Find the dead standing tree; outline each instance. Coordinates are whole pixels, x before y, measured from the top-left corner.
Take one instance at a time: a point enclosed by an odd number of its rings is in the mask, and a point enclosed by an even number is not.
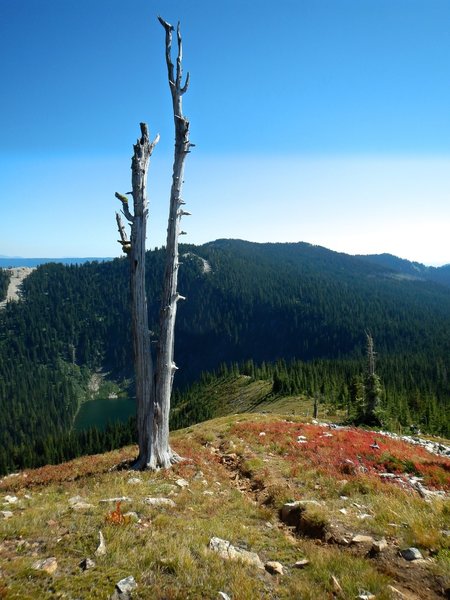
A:
[[[189,141],[189,122],[182,112],[182,97],[189,85],[189,73],[182,86],[182,41],[179,23],[177,29],[178,52],[175,69],[171,56],[173,26],[158,17],[165,30],[165,46],[169,85],[171,93],[175,126],[175,146],[166,249],[166,260],[159,325],[159,338],[156,356],[156,366],[154,370],[151,353],[145,285],[145,246],[148,205],[146,186],[148,169],[151,155],[159,137],[150,143],[147,125],[141,124],[141,137],[134,146],[132,161],[132,191],[134,214],[130,213],[127,196],[116,193],[116,197],[122,202],[123,214],[131,225],[131,241],[127,236],[119,214],[116,215],[122,249],[128,254],[131,265],[131,303],[137,408],[137,421],[139,454],[134,469],[151,469],[166,468],[181,459],[169,446],[169,421],[170,401],[174,375],[177,368],[174,361],[174,332],[178,300],[184,299],[177,291],[178,267],[178,236],[184,233],[179,227],[182,216],[191,214],[183,210],[182,190],[185,159],[192,145]]]

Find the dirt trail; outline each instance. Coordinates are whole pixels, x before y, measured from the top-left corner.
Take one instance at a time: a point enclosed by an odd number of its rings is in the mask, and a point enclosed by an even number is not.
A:
[[[4,301],[0,302],[0,309],[5,307],[8,301],[18,301],[20,298],[20,290],[22,283],[26,277],[28,277],[35,267],[14,267],[16,268],[4,269],[10,272],[11,275],[6,298]]]

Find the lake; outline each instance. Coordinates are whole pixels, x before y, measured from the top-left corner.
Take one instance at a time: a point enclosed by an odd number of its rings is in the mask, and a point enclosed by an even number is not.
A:
[[[125,398],[100,398],[86,402],[81,406],[74,423],[74,429],[80,431],[95,427],[102,430],[105,429],[108,423],[117,421],[126,422],[129,417],[136,414],[136,404],[134,398]]]

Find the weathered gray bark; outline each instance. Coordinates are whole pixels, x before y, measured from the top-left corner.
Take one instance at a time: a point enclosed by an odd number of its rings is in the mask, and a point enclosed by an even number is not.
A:
[[[192,145],[189,141],[189,121],[182,115],[182,95],[188,90],[189,74],[182,87],[182,43],[179,24],[177,30],[178,52],[175,71],[171,58],[172,33],[175,29],[168,23],[158,17],[166,32],[165,42],[169,84],[172,97],[175,126],[175,146],[166,249],[166,260],[159,328],[159,337],[155,373],[151,356],[145,288],[145,245],[148,208],[146,185],[150,157],[159,137],[150,144],[147,125],[141,124],[142,137],[134,147],[132,162],[132,192],[135,214],[130,213],[127,197],[116,192],[116,196],[122,203],[123,214],[131,224],[131,240],[129,241],[119,214],[116,216],[122,250],[129,255],[131,266],[132,326],[134,353],[137,408],[137,421],[139,454],[134,469],[152,469],[165,468],[182,459],[169,447],[169,421],[170,403],[174,374],[177,368],[174,362],[174,331],[178,300],[184,298],[177,292],[178,258],[178,236],[184,233],[180,229],[181,217],[190,214],[183,210],[182,189],[185,159]]]
[[[148,213],[147,184],[147,177],[150,157],[156,144],[159,140],[159,135],[150,143],[147,124],[141,123],[141,137],[134,146],[134,153],[132,159],[132,190],[134,214],[130,213],[127,197],[116,192],[116,197],[122,202],[123,214],[131,225],[131,241],[128,241],[120,216],[116,212],[116,217],[123,250],[127,253],[130,259],[131,279],[131,306],[137,413],[137,420],[139,455],[135,465],[137,469],[145,468],[150,450],[151,426],[154,398],[153,367],[150,346],[150,338],[148,322],[147,302],[145,288],[145,253],[146,225]]]
[[[169,447],[169,420],[170,402],[174,375],[177,368],[174,361],[174,332],[178,300],[185,299],[177,292],[178,268],[178,237],[184,233],[180,228],[181,217],[190,214],[183,210],[182,190],[185,159],[192,145],[189,141],[189,122],[182,112],[182,96],[187,91],[189,83],[189,73],[183,86],[182,83],[182,42],[179,23],[177,29],[177,37],[178,51],[175,71],[171,56],[171,51],[173,26],[158,17],[166,32],[166,59],[169,83],[172,99],[175,129],[175,144],[173,169],[166,248],[166,260],[162,299],[155,379],[155,400],[152,431],[150,468],[166,467],[180,459]]]

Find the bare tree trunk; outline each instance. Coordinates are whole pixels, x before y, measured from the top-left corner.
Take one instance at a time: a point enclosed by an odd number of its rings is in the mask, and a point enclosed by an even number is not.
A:
[[[160,317],[159,338],[155,375],[153,371],[145,287],[145,247],[148,206],[146,191],[147,176],[150,157],[159,137],[150,144],[147,125],[141,124],[142,135],[134,147],[132,162],[132,179],[134,214],[130,213],[126,196],[116,193],[116,197],[121,200],[124,215],[131,224],[131,242],[127,237],[120,215],[116,213],[117,222],[122,248],[129,255],[131,268],[132,323],[136,388],[139,455],[133,468],[140,469],[152,469],[165,468],[182,459],[169,447],[169,421],[170,403],[174,374],[177,368],[174,362],[174,333],[177,303],[183,297],[177,292],[178,258],[178,236],[185,233],[179,229],[182,216],[191,214],[182,209],[184,202],[181,196],[184,172],[184,161],[192,145],[189,141],[189,121],[182,115],[182,95],[187,91],[189,83],[189,73],[182,87],[182,42],[179,24],[177,30],[178,51],[175,75],[171,55],[172,34],[174,27],[158,17],[166,32],[165,42],[169,84],[171,92],[175,125],[175,146],[166,249],[166,261]]]
[[[147,124],[141,123],[141,137],[134,146],[134,153],[132,159],[132,190],[134,214],[130,213],[127,197],[116,193],[116,197],[121,200],[124,215],[131,224],[131,242],[127,238],[126,233],[119,214],[115,213],[123,250],[127,253],[130,259],[131,277],[131,305],[137,412],[137,421],[139,456],[133,468],[142,469],[148,465],[151,448],[151,427],[154,403],[153,368],[150,345],[150,336],[148,324],[147,302],[145,288],[145,253],[146,225],[148,213],[147,186],[147,177],[150,157],[156,144],[159,140],[159,135],[150,143]]]
[[[182,42],[179,23],[177,29],[178,50],[175,74],[171,56],[171,50],[173,26],[158,17],[166,33],[166,57],[169,85],[172,97],[175,128],[175,146],[166,249],[166,260],[160,320],[159,337],[155,378],[155,401],[153,415],[150,463],[151,468],[167,467],[181,459],[171,449],[169,443],[169,420],[170,404],[174,375],[177,368],[174,361],[174,332],[178,300],[185,299],[177,291],[178,270],[179,266],[178,255],[178,237],[185,233],[179,229],[182,216],[191,214],[181,209],[184,204],[182,197],[182,189],[184,173],[184,163],[192,145],[189,141],[189,121],[182,113],[182,96],[187,91],[189,83],[189,73],[182,87]]]

